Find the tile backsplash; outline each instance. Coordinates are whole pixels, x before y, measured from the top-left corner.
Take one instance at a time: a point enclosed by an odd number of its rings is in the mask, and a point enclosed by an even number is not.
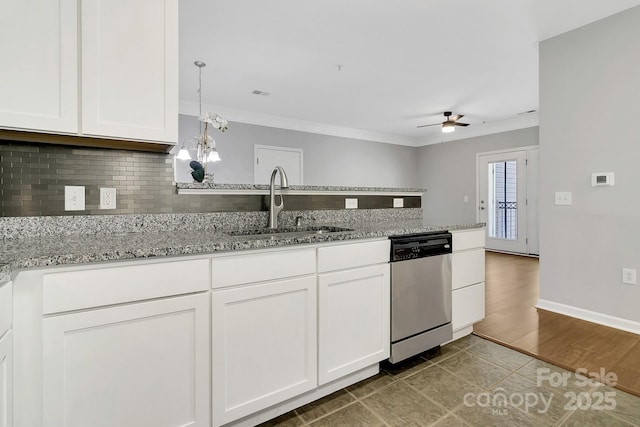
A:
[[[265,196],[255,195],[178,195],[174,183],[173,156],[165,154],[94,148],[78,148],[66,146],[6,141],[0,141],[0,217],[79,215],[89,215],[228,212],[246,212],[263,211],[267,209]],[[344,196],[308,195],[288,195],[285,201],[286,210],[303,210],[344,209]],[[64,211],[64,186],[85,186],[86,209],[82,211]],[[392,208],[393,198],[389,196],[359,196],[359,208],[368,209]],[[100,187],[116,188],[117,209],[99,210]],[[421,197],[406,197],[404,207],[409,208],[421,208]]]

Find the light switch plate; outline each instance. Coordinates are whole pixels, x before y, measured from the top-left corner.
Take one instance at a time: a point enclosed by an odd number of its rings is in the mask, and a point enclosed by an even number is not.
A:
[[[85,186],[65,186],[65,211],[80,211],[85,210]]]
[[[403,208],[404,206],[404,199],[402,198],[394,198],[393,201],[393,207],[396,208]]]
[[[356,198],[345,198],[345,209],[357,209],[358,207],[358,199]]]
[[[100,188],[100,209],[116,209],[116,188]]]
[[[555,192],[555,205],[572,205],[572,193],[570,192]]]

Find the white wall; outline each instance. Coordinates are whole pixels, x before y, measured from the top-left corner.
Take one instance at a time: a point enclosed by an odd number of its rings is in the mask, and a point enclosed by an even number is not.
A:
[[[283,129],[239,123],[230,123],[227,131],[223,133],[215,130],[210,134],[216,141],[222,161],[214,164],[214,183],[253,183],[254,144],[300,148],[304,150],[304,185],[315,185],[397,187],[418,187],[416,148],[411,147],[322,135]],[[199,132],[197,117],[180,115],[180,141],[196,136]],[[176,178],[178,182],[192,182],[188,161],[176,160]]]
[[[540,43],[540,165],[541,171],[540,194],[540,298],[635,321],[640,321],[640,287],[621,284],[621,270],[624,266],[640,270],[640,131],[637,120],[640,115],[640,6]],[[590,180],[592,172],[615,172],[616,185],[612,187],[590,187]],[[570,206],[554,206],[554,191],[571,191],[574,203]]]
[[[420,147],[418,151],[419,185],[428,189],[423,198],[424,219],[457,223],[476,223],[476,154],[482,152],[538,145],[538,126],[524,129]],[[464,196],[468,196],[468,202],[464,202]]]

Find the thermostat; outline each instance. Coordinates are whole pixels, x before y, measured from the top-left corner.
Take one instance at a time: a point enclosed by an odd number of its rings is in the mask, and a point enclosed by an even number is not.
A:
[[[593,173],[591,181],[592,186],[614,186],[614,175],[613,171],[608,173]]]

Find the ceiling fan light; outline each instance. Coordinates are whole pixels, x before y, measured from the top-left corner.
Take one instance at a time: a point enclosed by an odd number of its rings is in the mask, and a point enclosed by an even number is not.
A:
[[[455,131],[455,126],[452,124],[443,124],[442,127],[442,132],[445,133],[450,133]]]

